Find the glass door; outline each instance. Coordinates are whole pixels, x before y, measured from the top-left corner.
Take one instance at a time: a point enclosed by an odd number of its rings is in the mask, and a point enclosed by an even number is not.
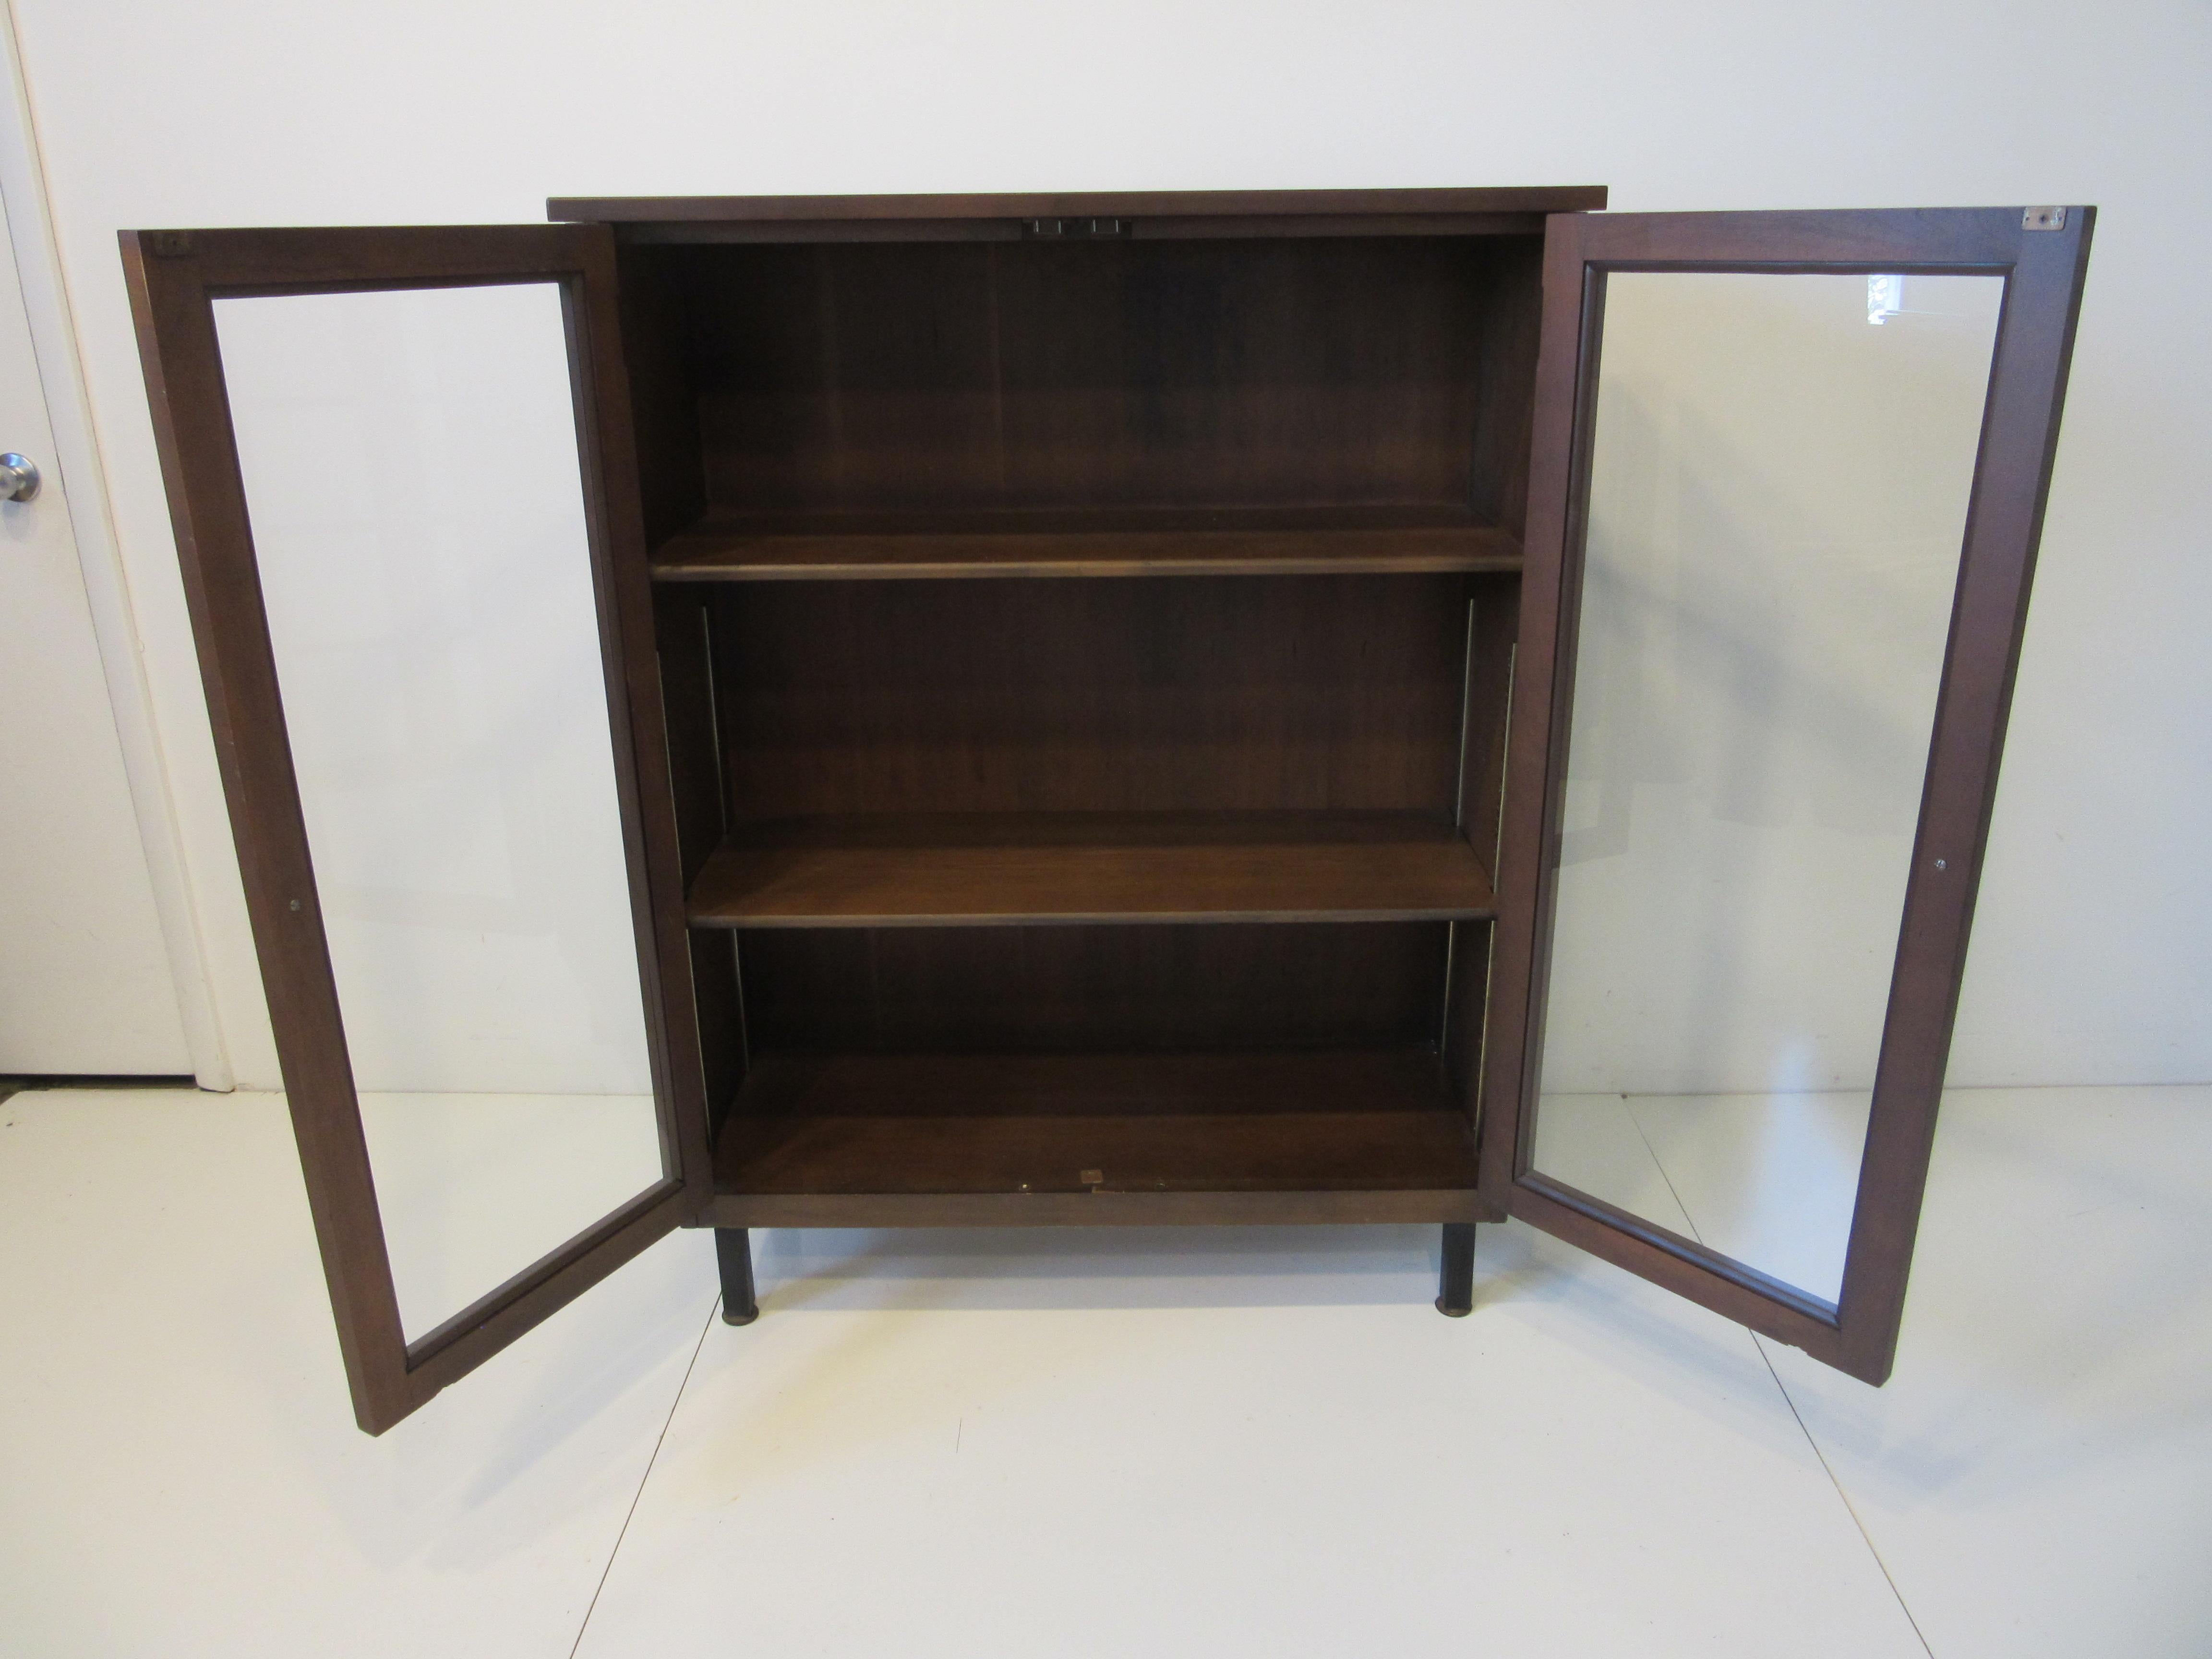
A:
[[[211,717],[281,1064],[360,1425],[380,1433],[701,1208],[711,1182],[627,397],[617,336],[612,236],[601,226],[126,233],[125,253]]]
[[[2081,287],[2094,210],[2052,208],[1850,213],[1553,216],[1548,222],[1539,386],[1482,1136],[1486,1196],[1520,1217],[1873,1383],[1893,1360]]]

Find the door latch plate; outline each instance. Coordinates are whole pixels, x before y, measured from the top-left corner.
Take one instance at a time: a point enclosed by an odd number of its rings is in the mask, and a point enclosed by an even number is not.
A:
[[[1123,217],[1042,217],[1022,220],[1022,234],[1025,240],[1124,240],[1133,235],[1133,222]]]

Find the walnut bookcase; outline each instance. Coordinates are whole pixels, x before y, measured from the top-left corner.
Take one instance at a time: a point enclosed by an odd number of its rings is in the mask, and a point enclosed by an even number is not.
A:
[[[675,1225],[717,1228],[731,1321],[755,1314],[747,1227],[1418,1221],[1443,1225],[1443,1310],[1469,1310],[1474,1223],[1520,1216],[1875,1382],[1887,1372],[2086,256],[2089,210],[2047,230],[2021,211],[1608,216],[1601,188],[1071,197],[555,199],[549,227],[125,233],[125,256],[246,887],[359,1420],[379,1432]],[[1949,863],[1908,896],[1893,1013],[1844,1294],[1823,1304],[1530,1170],[1551,837],[1556,836],[1602,276],[1626,270],[1996,271],[2009,286],[1922,830]],[[662,1182],[424,1337],[402,1337],[295,785],[210,307],[224,297],[527,282],[561,285],[665,1170]]]

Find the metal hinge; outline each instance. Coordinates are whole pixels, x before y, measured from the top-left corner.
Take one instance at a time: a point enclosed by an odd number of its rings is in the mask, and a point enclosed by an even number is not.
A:
[[[1127,239],[1133,234],[1133,222],[1124,218],[1036,218],[1022,221],[1023,234],[1027,239],[1078,240]]]
[[[2067,210],[2063,206],[2027,207],[2023,210],[2022,227],[2024,230],[2058,231],[2065,227]]]

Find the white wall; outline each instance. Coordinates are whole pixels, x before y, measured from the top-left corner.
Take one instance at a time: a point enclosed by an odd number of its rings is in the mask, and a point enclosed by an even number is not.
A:
[[[1589,499],[1589,531],[1540,1084],[1550,1092],[1686,1095],[1849,1090],[1871,1097],[1895,959],[2004,284],[1997,276],[1909,276],[1905,313],[1870,325],[1866,278],[1840,276],[1616,272],[1607,283]]]
[[[622,7],[401,0],[168,4],[118,0],[15,0],[21,41],[120,530],[214,963],[215,994],[242,1084],[276,1077],[198,683],[114,243],[118,227],[535,221],[548,194],[1610,184],[1617,210],[2095,202],[2102,216],[1952,1073],[1960,1084],[2212,1079],[2212,863],[2203,849],[2212,814],[2212,555],[2202,480],[2212,444],[2212,342],[2203,291],[2212,256],[2212,15],[2201,5],[1929,4],[1880,9],[1735,5],[1212,4],[1199,0],[1070,9],[636,0]]]
[[[222,299],[213,308],[320,910],[356,1086],[365,1091],[651,1095],[652,1086],[559,289],[537,284]]]

